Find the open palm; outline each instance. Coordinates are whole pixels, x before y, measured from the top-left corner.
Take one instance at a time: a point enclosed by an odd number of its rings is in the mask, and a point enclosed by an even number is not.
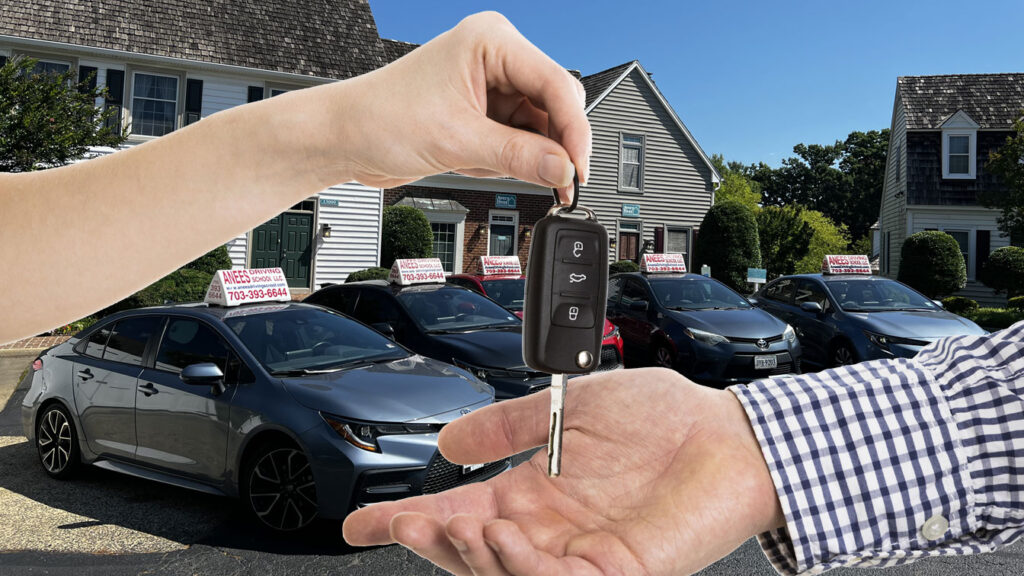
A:
[[[752,535],[781,524],[782,519],[774,489],[758,445],[741,406],[731,393],[700,387],[667,370],[647,369],[612,372],[573,380],[568,387],[562,477],[551,479],[546,474],[546,451],[539,451],[530,461],[487,482],[462,487],[444,493],[378,505],[353,513],[344,524],[345,539],[356,546],[398,542],[455,574],[673,574],[694,571],[723,556]],[[549,399],[545,393],[499,404],[457,420],[443,430],[440,440],[441,450],[450,461],[467,464],[491,461],[543,444],[547,436]]]

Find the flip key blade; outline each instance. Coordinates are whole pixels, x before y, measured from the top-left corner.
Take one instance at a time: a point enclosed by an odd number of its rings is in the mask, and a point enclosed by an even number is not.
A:
[[[548,456],[548,477],[556,477],[560,476],[563,426],[564,404],[566,390],[567,374],[553,374],[550,387],[551,401],[551,411],[549,429]]]

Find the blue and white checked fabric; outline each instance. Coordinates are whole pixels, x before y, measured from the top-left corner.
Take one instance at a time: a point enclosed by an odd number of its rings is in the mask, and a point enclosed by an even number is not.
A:
[[[782,574],[817,574],[836,567],[892,566],[928,556],[959,555],[991,551],[1024,535],[1024,326],[1024,322],[987,336],[968,336],[945,339],[925,348],[913,359],[874,361],[813,374],[760,381],[730,388],[743,404],[766,458],[786,520],[785,527],[757,537],[773,566]]]

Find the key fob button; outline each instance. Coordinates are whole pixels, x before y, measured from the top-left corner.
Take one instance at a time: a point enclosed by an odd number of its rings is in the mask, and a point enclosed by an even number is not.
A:
[[[565,230],[557,232],[556,250],[555,254],[556,260],[568,265],[578,264],[590,267],[598,254],[598,240],[597,235],[583,231],[569,230]]]
[[[593,328],[594,324],[594,312],[590,302],[578,302],[568,301],[561,303],[554,308],[554,312],[551,320],[554,325],[570,328]]]

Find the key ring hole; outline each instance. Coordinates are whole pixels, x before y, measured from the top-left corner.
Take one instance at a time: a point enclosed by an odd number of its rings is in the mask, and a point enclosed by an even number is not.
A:
[[[555,205],[558,207],[563,208],[570,212],[571,212],[577,209],[580,193],[580,186],[578,173],[574,173],[573,182],[573,198],[571,204],[567,206],[562,203],[557,188],[552,188]]]

